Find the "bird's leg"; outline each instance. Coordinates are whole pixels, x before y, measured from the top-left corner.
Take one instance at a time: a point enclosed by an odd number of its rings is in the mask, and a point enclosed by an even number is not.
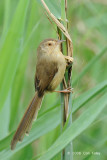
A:
[[[73,94],[73,88],[69,87],[69,88],[63,90],[57,91],[56,90],[53,92],[64,93],[71,93],[72,92]]]
[[[68,66],[72,65],[73,61],[73,58],[69,56],[64,56],[65,58],[67,67],[70,67]]]

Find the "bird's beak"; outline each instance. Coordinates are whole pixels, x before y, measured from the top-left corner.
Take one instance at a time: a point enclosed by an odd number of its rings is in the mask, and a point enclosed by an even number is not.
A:
[[[57,40],[57,44],[62,44],[60,43],[67,41],[65,40]]]

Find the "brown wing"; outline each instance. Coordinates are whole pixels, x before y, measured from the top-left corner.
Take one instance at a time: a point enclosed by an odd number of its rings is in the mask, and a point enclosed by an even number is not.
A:
[[[54,77],[58,70],[57,65],[57,63],[55,62],[51,63],[49,62],[45,62],[44,64],[44,60],[42,63],[42,61],[38,63],[36,68],[35,83],[35,90],[39,90],[38,91],[40,97],[43,93],[48,87],[50,83]]]

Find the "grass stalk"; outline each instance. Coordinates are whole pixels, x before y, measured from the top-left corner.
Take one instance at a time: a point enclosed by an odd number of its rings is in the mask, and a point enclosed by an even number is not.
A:
[[[67,129],[72,123],[72,93],[68,94],[64,94],[64,96],[61,92],[61,131],[65,124],[69,114],[70,114],[69,121],[67,125]],[[73,160],[73,155],[72,157],[73,149],[72,142],[68,144],[62,152],[61,155],[61,160]],[[67,0],[61,0],[61,17],[63,25],[65,26],[68,31],[68,22],[66,21],[67,17]],[[71,74],[72,66],[66,71],[63,84],[62,83],[60,87],[61,89],[61,90],[66,87],[71,87],[71,83],[70,82],[71,78]],[[69,48],[68,50],[69,46],[68,42],[66,39],[66,44],[62,44],[62,51],[64,55],[69,55]],[[62,34],[60,34],[60,38],[64,38],[65,40],[65,36]]]

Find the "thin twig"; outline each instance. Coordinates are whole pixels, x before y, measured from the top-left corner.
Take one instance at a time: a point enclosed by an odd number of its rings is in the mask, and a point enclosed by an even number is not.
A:
[[[47,17],[49,21],[56,33],[58,37],[58,39],[60,39],[59,35],[55,27],[54,26],[54,25],[49,16],[45,11],[45,14]]]
[[[57,20],[57,19],[50,11],[48,7],[44,1],[45,0],[41,0],[42,3],[47,12],[53,20],[58,27],[69,40],[71,42],[72,42],[71,38],[68,32],[64,26],[58,21],[60,20]]]

